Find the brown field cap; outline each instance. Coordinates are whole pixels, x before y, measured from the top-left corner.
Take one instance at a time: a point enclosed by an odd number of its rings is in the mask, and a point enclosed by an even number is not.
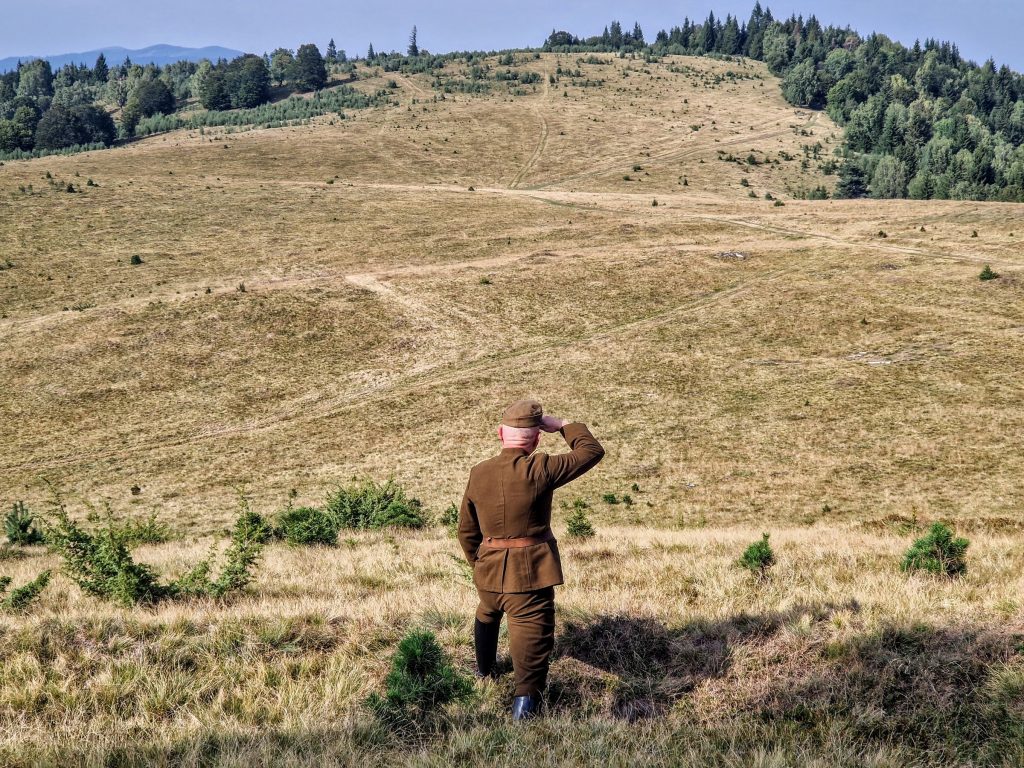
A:
[[[503,413],[501,423],[506,426],[524,428],[538,427],[542,424],[543,412],[542,404],[534,400],[520,400],[511,404]]]

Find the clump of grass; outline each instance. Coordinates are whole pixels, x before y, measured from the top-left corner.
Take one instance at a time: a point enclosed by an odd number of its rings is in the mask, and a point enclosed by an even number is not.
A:
[[[365,529],[377,529],[393,527],[422,528],[427,523],[420,500],[408,496],[404,488],[393,480],[380,484],[368,479],[345,487],[340,487],[328,496],[325,511],[334,518],[340,528]]]
[[[966,538],[956,538],[952,529],[947,525],[937,522],[932,525],[926,535],[916,540],[906,552],[900,569],[905,572],[924,571],[932,574],[953,578],[963,575],[967,569],[965,557],[969,542]]]
[[[492,280],[488,277],[484,276],[479,279],[479,284],[482,285],[490,285],[492,284]]]
[[[24,585],[13,590],[3,599],[2,606],[5,610],[18,612],[23,611],[36,601],[51,579],[51,571],[46,570],[33,580]],[[10,577],[0,578],[0,597],[5,593],[11,582]]]
[[[473,689],[471,680],[457,670],[432,633],[426,630],[413,629],[401,640],[392,658],[390,670],[384,682],[384,694],[372,693],[366,702],[367,706],[386,726],[397,729],[422,727],[435,722],[441,707],[469,698]]]
[[[42,532],[35,524],[35,518],[22,500],[13,503],[11,511],[5,516],[5,532],[8,542],[15,545],[26,546],[44,543],[44,536]]]
[[[769,570],[777,562],[774,553],[769,541],[769,533],[764,533],[761,539],[751,544],[743,553],[737,562],[739,566],[750,571],[761,580],[767,578]]]
[[[278,516],[275,532],[289,544],[294,546],[311,545],[336,546],[339,527],[337,521],[323,509],[314,507],[293,507],[289,504]]]
[[[1000,277],[1000,274],[996,272],[992,269],[990,265],[986,264],[983,269],[979,275],[979,279],[982,281],[987,281],[997,279]]]

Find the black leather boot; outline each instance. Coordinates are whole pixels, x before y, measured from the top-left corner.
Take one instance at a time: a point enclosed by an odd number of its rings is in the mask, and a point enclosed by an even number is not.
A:
[[[513,721],[516,721],[540,717],[541,701],[541,697],[538,695],[515,696],[513,703],[512,714]]]
[[[498,621],[487,625],[476,618],[474,626],[474,636],[477,667],[476,676],[481,679],[493,676],[496,658],[500,627]]]

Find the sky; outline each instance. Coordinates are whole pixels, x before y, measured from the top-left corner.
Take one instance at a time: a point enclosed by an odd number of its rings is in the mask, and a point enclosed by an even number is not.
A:
[[[215,44],[256,54],[313,41],[323,50],[330,38],[351,55],[364,55],[370,42],[378,50],[404,50],[413,24],[417,26],[420,46],[432,51],[515,48],[540,45],[554,27],[582,36],[598,34],[609,21],[619,19],[626,27],[638,20],[650,40],[659,29],[681,23],[685,16],[701,21],[711,9],[719,16],[731,12],[746,20],[755,0],[704,2],[649,0],[630,2],[602,0],[517,0],[513,2],[460,0],[425,3],[414,0],[287,0],[103,0],[0,0],[0,56],[51,55],[115,46],[139,48],[160,43],[197,47]],[[762,2],[777,17],[816,14],[823,24],[850,25],[864,35],[876,30],[908,45],[930,37],[957,43],[963,55],[980,63],[989,57],[1024,72],[1024,47],[1018,43],[1024,24],[1024,3],[1019,0],[790,0]]]

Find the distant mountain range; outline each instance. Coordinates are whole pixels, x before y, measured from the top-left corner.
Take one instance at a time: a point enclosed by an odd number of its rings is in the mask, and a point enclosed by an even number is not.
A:
[[[135,50],[114,46],[83,52],[44,56],[29,55],[9,57],[0,60],[0,73],[10,71],[16,68],[19,61],[24,62],[40,58],[48,60],[54,70],[69,63],[93,65],[101,52],[105,55],[108,65],[121,64],[127,56],[132,62],[142,65],[153,63],[161,66],[178,61],[198,61],[205,58],[215,61],[219,58],[231,59],[240,56],[242,52],[217,46],[198,48],[190,48],[161,44]]]

